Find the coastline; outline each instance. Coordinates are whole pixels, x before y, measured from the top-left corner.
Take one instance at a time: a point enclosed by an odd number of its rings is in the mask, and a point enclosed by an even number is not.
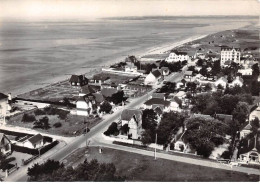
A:
[[[177,42],[171,43],[167,43],[160,46],[152,47],[150,47],[139,52],[135,52],[134,55],[139,58],[140,58],[146,55],[155,54],[162,54],[167,52],[186,43],[206,37],[207,35],[203,34],[205,35],[200,35],[192,36],[188,38],[176,41]],[[69,80],[69,76],[68,78],[64,78],[64,76],[59,76],[61,77],[56,77],[38,84],[49,84],[47,85],[37,85],[33,84],[28,86],[27,87],[26,89],[22,89],[11,92],[14,97],[18,96],[25,93],[50,86],[59,83]],[[107,61],[106,65],[102,65],[102,67],[98,66],[96,69],[95,67],[91,68],[91,67],[88,69],[84,68],[73,70],[72,69],[71,73],[80,74],[85,74],[86,78],[90,78],[95,74],[101,72],[101,68],[108,67],[116,63],[123,61],[126,58],[120,57],[118,57],[112,60],[108,61]]]
[[[228,29],[223,29],[225,30],[220,30],[211,32],[207,34],[199,34],[187,37],[185,36],[181,38],[177,39],[173,42],[169,42],[162,44],[159,46],[154,46],[142,49],[142,50],[135,51],[133,50],[125,54],[120,56],[116,56],[112,55],[111,58],[106,61],[106,63],[101,63],[100,66],[93,65],[93,66],[78,68],[71,69],[69,72],[71,74],[85,74],[87,78],[91,77],[95,74],[101,72],[101,69],[107,67],[111,66],[113,64],[123,61],[127,55],[135,55],[136,57],[141,59],[143,57],[147,55],[160,54],[165,54],[169,52],[171,50],[177,47],[179,47],[187,43],[207,37],[209,35],[215,34],[223,31],[230,30]],[[32,91],[50,86],[57,83],[67,81],[70,77],[71,76],[67,74],[65,78],[64,75],[60,76],[53,76],[47,80],[42,81],[37,84],[34,84],[26,85],[26,88],[21,88],[11,91],[11,92],[14,97]],[[244,24],[234,28],[235,29],[241,29],[251,24]],[[89,64],[85,64],[86,66]]]

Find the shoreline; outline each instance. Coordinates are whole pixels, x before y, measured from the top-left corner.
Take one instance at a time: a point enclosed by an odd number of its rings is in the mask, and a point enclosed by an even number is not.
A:
[[[167,52],[173,49],[189,42],[203,38],[209,35],[210,34],[206,34],[202,35],[197,35],[189,37],[185,39],[182,39],[173,43],[168,43],[160,45],[162,46],[150,47],[139,52],[132,53],[138,58],[141,58],[146,55],[155,54],[162,54]],[[73,70],[72,69],[71,73],[79,74],[85,74],[86,78],[90,78],[95,74],[96,74],[103,71],[100,70],[103,68],[109,67],[112,65],[122,61],[125,58],[121,57],[118,57],[112,60],[108,61],[107,62],[107,63],[101,67],[100,66],[96,68],[94,67],[89,69],[87,72],[85,68],[84,68]],[[38,83],[41,84],[49,84],[47,85],[43,85],[38,88],[34,88],[38,85],[32,85],[28,87],[27,88],[27,89],[18,90],[11,92],[14,97],[20,96],[20,95],[43,88],[47,87],[60,83],[62,83],[68,80],[69,78],[63,79],[65,78],[61,76],[53,79],[54,80]],[[79,72],[83,70],[86,72]]]
[[[133,55],[140,59],[145,56],[147,55],[158,54],[165,54],[171,50],[181,46],[187,43],[204,38],[210,35],[229,30],[229,29],[224,29],[226,30],[217,31],[206,34],[199,34],[187,37],[184,36],[184,37],[177,39],[173,42],[164,43],[159,46],[154,46],[146,48],[142,50],[130,52],[127,54],[123,56],[118,56],[114,58],[113,59],[113,55],[106,63],[101,63],[101,66],[96,65],[98,66],[93,65],[93,67],[90,66],[89,69],[85,69],[89,67],[75,68],[70,70],[69,73],[74,74],[85,74],[87,78],[89,78],[96,74],[100,72],[102,68],[110,67],[113,64],[123,61],[127,55]],[[66,75],[66,77],[62,76],[57,76],[52,78],[52,79],[39,82],[36,84],[27,85],[26,88],[18,89],[11,91],[11,92],[14,98],[15,97],[33,91],[50,86],[54,84],[61,83],[69,79],[70,75]],[[241,29],[251,24],[247,24],[242,26],[234,28],[235,29]],[[39,85],[41,84],[49,84],[47,85]],[[89,64],[84,64],[87,65]]]

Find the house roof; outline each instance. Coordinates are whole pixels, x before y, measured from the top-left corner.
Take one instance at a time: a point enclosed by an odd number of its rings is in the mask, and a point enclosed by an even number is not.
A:
[[[207,119],[211,119],[212,117],[210,115],[198,114],[194,114],[193,117],[199,117]]]
[[[72,75],[69,81],[72,82],[77,83],[81,83],[83,81],[88,81],[88,79],[83,75]]]
[[[239,131],[245,130],[247,130],[251,131],[252,127],[251,123],[249,123],[244,127]]]
[[[124,109],[121,114],[121,120],[123,120],[130,121],[135,115],[135,119],[136,118],[138,122],[142,120],[138,120],[141,119],[142,119],[142,111],[139,109]]]
[[[173,99],[176,103],[181,104],[182,104],[182,102],[179,98],[175,96]]]
[[[100,103],[104,101],[104,98],[102,94],[100,93],[93,93],[92,95],[94,96],[97,103]]]
[[[114,94],[117,93],[117,89],[115,88],[104,88],[102,89],[101,90],[101,94],[105,97],[110,97]]]
[[[175,96],[177,97],[181,97],[186,95],[187,94],[183,91],[179,91]]]
[[[185,74],[183,75],[187,75],[191,76],[193,73],[193,71],[185,71]]]
[[[230,47],[226,46],[222,46],[221,49],[223,51],[230,51],[234,49],[237,51],[240,51],[242,49],[238,48]]]
[[[5,99],[8,97],[8,96],[2,93],[0,93],[0,100]]]
[[[160,106],[158,105],[154,108],[153,109],[157,114],[161,115],[163,112],[163,108]]]
[[[161,67],[161,70],[165,71],[169,71],[169,68],[167,67]]]
[[[4,135],[3,133],[0,133],[0,141],[3,139]]]
[[[187,55],[187,52],[180,51],[174,50],[171,52],[174,53],[177,55]]]
[[[237,76],[232,82],[233,83],[237,81],[240,81],[242,84],[244,81],[241,77]]]
[[[157,98],[154,98],[150,99],[143,104],[148,105],[156,105],[154,104],[160,105],[169,106],[170,104],[170,102],[169,101]]]
[[[86,86],[82,86],[81,88],[81,92],[85,94],[94,93],[100,90],[100,86],[84,85]]]
[[[107,80],[111,78],[109,77],[104,75],[98,74],[100,75],[95,75],[93,76],[93,80],[101,80],[102,82]]]
[[[216,82],[220,81],[221,80],[225,82],[226,83],[228,83],[228,80],[224,77],[220,77]]]
[[[163,99],[165,98],[165,94],[163,93],[153,93],[152,96],[152,98],[156,98]]]
[[[216,114],[216,118],[217,118],[224,121],[226,123],[231,122],[233,120],[233,116],[232,115],[222,114]]]
[[[43,136],[40,134],[36,134],[38,135],[35,135],[29,138],[28,141],[32,143],[32,144],[36,144],[37,143],[43,139]]]
[[[158,69],[154,71],[151,73],[157,78],[161,76],[161,73]]]

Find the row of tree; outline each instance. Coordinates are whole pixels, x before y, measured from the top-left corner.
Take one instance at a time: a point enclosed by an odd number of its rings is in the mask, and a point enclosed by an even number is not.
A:
[[[114,164],[112,163],[100,163],[96,160],[93,160],[89,162],[85,159],[84,163],[80,164],[75,168],[70,167],[66,167],[61,163],[57,161],[51,160],[47,160],[45,163],[41,164],[36,163],[30,168],[28,168],[28,172],[27,173],[29,177],[28,181],[35,181],[42,182],[46,181],[51,182],[58,182],[93,181],[124,181],[126,177],[123,177],[116,175],[116,168]]]

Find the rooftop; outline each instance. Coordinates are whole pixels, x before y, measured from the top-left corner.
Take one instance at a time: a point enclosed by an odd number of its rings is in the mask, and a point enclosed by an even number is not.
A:
[[[40,134],[36,134],[38,135],[35,135],[28,139],[28,141],[32,143],[32,144],[36,144],[37,143],[43,139],[43,136]]]
[[[2,93],[0,93],[0,100],[5,99],[8,97],[8,96]]]
[[[170,104],[170,102],[169,101],[157,98],[154,98],[150,99],[143,104],[148,105],[153,105],[157,104],[167,106],[171,105]]]
[[[105,97],[110,97],[114,94],[117,93],[117,89],[115,88],[104,88],[102,89],[101,90],[101,94]]]
[[[151,73],[157,78],[161,76],[161,72],[158,70],[156,70]]]
[[[121,114],[121,120],[123,120],[130,121],[135,115],[135,118],[139,121],[141,120],[138,120],[142,118],[142,111],[139,109],[124,109]]]

